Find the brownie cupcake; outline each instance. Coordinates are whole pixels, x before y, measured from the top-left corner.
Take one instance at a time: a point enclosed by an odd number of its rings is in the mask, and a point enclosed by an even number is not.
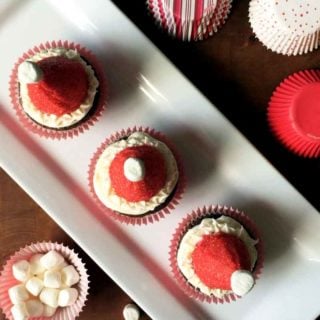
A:
[[[142,218],[148,216],[148,221],[150,222],[161,217],[171,209],[177,202],[180,197],[183,190],[183,182],[182,169],[175,153],[167,140],[161,135],[152,130],[146,129],[134,130],[129,129],[121,134],[114,136],[100,147],[91,163],[89,178],[90,187],[95,197],[107,212],[121,221],[135,224],[141,222]],[[177,183],[179,179],[182,183]]]
[[[100,113],[105,99],[104,84],[104,77],[92,54],[84,48],[67,42],[52,43],[37,47],[25,54],[17,63],[11,76],[10,89],[13,103],[20,120],[32,131],[48,137],[57,138],[73,135],[86,129],[93,121],[88,121],[91,115],[94,121]],[[62,134],[67,130],[68,134]]]
[[[231,208],[215,206],[192,212],[179,226],[174,235],[171,246],[170,255],[170,261],[176,279],[188,295],[203,301],[221,303],[246,295],[253,287],[262,266],[262,244],[256,229],[247,216],[237,210]]]

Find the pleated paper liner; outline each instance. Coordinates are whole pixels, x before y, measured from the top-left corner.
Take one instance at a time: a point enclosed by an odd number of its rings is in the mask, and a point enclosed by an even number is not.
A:
[[[153,12],[161,12],[160,21],[158,13],[154,15],[157,20],[158,18],[158,24],[163,27],[166,31],[174,37],[179,38],[183,40],[202,40],[213,34],[213,33],[218,31],[218,29],[225,21],[230,11],[231,5],[231,1],[221,1],[219,0],[217,4],[216,10],[212,16],[203,18],[199,21],[183,22],[178,20],[174,21],[172,18],[168,20],[168,14],[165,13],[163,7],[158,8]],[[157,6],[153,4],[158,2],[154,0],[151,7],[155,8]]]
[[[177,38],[184,40],[195,40],[201,26],[204,26],[209,23],[210,20],[215,13],[217,4],[215,0],[202,1],[188,0],[157,0],[158,5],[165,18],[167,22],[168,26],[175,26],[177,32],[176,33]]]
[[[94,154],[90,162],[88,173],[88,181],[89,189],[95,201],[102,210],[105,215],[125,224],[138,225],[144,225],[156,222],[164,218],[173,211],[180,201],[185,190],[186,184],[186,179],[183,166],[182,161],[173,143],[163,134],[155,130],[148,127],[134,127],[132,128],[124,129],[113,134],[103,142]],[[178,181],[173,191],[164,204],[159,206],[159,209],[155,208],[152,212],[136,216],[119,213],[105,206],[95,193],[93,182],[94,172],[96,164],[101,155],[107,146],[129,136],[135,132],[143,132],[164,143],[171,151],[176,161],[179,173]]]
[[[184,41],[196,41],[205,39],[215,33],[224,24],[231,9],[232,0],[217,0],[216,6],[214,10],[208,10],[198,19],[189,19],[175,15],[166,5],[163,0],[147,0],[147,5],[150,12],[153,16],[159,26],[173,37],[177,38]]]
[[[9,297],[8,290],[13,286],[21,282],[15,280],[12,274],[12,268],[13,264],[21,260],[30,259],[33,255],[41,253],[46,253],[52,250],[59,252],[66,260],[70,264],[74,266],[80,275],[80,282],[74,286],[78,290],[79,295],[76,301],[72,306],[66,307],[58,307],[56,313],[51,317],[34,317],[31,319],[40,320],[46,320],[50,319],[55,320],[72,320],[78,317],[85,305],[87,298],[89,287],[89,283],[87,271],[83,262],[75,252],[62,244],[47,242],[39,242],[28,245],[14,253],[7,261],[2,270],[0,276],[0,307],[8,320],[13,320],[11,310],[12,304]]]
[[[251,0],[249,10],[249,20],[252,28],[258,39],[269,49],[277,53],[285,55],[301,55],[312,51],[318,48],[320,44],[320,22],[319,18],[320,6],[320,1],[308,0],[301,2],[295,0],[281,1],[257,0]]]
[[[262,0],[258,1],[254,0],[250,2],[249,19],[252,27],[257,36],[263,44],[273,51],[287,55],[294,55],[306,53],[315,49],[319,46],[319,21],[315,21],[312,23],[305,21],[305,17],[315,17],[314,12],[318,5],[315,8],[310,5],[310,1],[306,1],[301,5],[291,1],[285,3],[284,6],[279,9],[277,3],[281,3],[281,1],[278,2]],[[309,27],[313,24],[313,28]]]
[[[320,70],[306,70],[294,74],[285,79],[275,90],[270,100],[268,110],[268,121],[271,128],[274,133],[283,144],[290,150],[303,157],[316,158],[320,156]]]
[[[34,47],[23,54],[15,64],[10,77],[9,88],[12,104],[19,120],[24,127],[34,133],[44,138],[61,139],[71,138],[77,136],[90,128],[97,121],[105,107],[107,98],[106,79],[103,68],[93,53],[86,48],[78,44],[72,42],[59,40],[57,41],[47,42]],[[99,82],[99,86],[95,98],[93,107],[89,111],[85,118],[70,127],[58,129],[55,129],[43,126],[32,120],[25,112],[22,107],[20,102],[19,85],[17,74],[18,67],[23,61],[42,51],[54,48],[62,48],[76,50],[85,61],[90,65],[91,65]]]
[[[194,40],[199,40],[204,37],[208,30],[212,30],[211,29],[210,21],[214,21],[211,23],[214,28],[219,24],[220,25],[221,16],[225,16],[218,10],[214,10],[211,14],[207,14],[198,21],[190,20],[186,20],[183,22],[173,16],[172,12],[168,12],[164,9],[161,1],[155,0],[148,0],[147,5],[149,10],[152,14],[158,25],[163,29],[167,31],[170,35],[179,37],[184,39],[191,36],[191,32],[189,36],[188,30],[193,33],[195,37]],[[218,18],[220,19],[216,22],[213,18]],[[194,27],[198,25],[198,29]],[[230,2],[228,0],[228,5]]]
[[[256,281],[258,279],[262,271],[264,259],[264,246],[259,231],[251,219],[243,212],[231,207],[216,205],[211,205],[196,209],[186,216],[179,224],[172,237],[169,252],[169,259],[171,270],[176,281],[181,289],[189,296],[202,302],[219,304],[222,303],[229,303],[236,300],[236,299],[241,298],[233,293],[225,295],[223,298],[218,298],[212,295],[207,295],[201,292],[190,284],[183,275],[180,270],[177,261],[177,254],[181,240],[188,230],[199,223],[203,219],[209,217],[221,215],[229,216],[240,223],[246,230],[252,238],[259,241],[256,245],[257,253],[257,260],[253,271],[253,275]]]

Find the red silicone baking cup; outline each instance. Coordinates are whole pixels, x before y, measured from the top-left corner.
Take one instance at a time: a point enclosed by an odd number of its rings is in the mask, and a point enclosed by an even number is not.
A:
[[[189,296],[202,302],[213,303],[229,303],[241,297],[233,293],[226,295],[222,298],[218,298],[212,295],[210,296],[206,295],[198,290],[190,284],[188,282],[179,269],[177,261],[177,255],[179,246],[182,238],[189,229],[200,222],[201,219],[215,215],[224,215],[232,218],[242,224],[252,238],[258,240],[256,247],[258,255],[256,264],[255,265],[253,274],[256,281],[259,277],[263,267],[264,257],[264,249],[260,234],[257,228],[251,219],[243,212],[231,207],[216,205],[211,205],[196,209],[189,214],[180,222],[173,235],[170,246],[169,253],[169,260],[171,269],[174,277],[182,290]]]
[[[273,132],[278,138],[288,149],[301,156],[305,157],[314,158],[319,157],[320,153],[320,70],[306,70],[294,74],[285,79],[275,90],[269,102],[268,115],[268,121]]]
[[[76,301],[73,305],[68,307],[58,308],[55,314],[51,317],[34,317],[31,319],[40,320],[46,320],[50,319],[55,320],[72,320],[79,316],[80,313],[84,307],[86,302],[89,288],[89,281],[87,271],[83,262],[75,252],[62,244],[47,242],[39,242],[28,245],[14,253],[7,261],[2,270],[0,276],[0,307],[8,320],[13,320],[11,310],[12,304],[9,297],[8,291],[12,286],[21,283],[15,279],[12,274],[12,265],[18,261],[30,259],[33,254],[45,253],[52,250],[59,252],[67,261],[69,263],[74,266],[80,275],[80,282],[75,286],[79,293],[78,299]]]
[[[192,41],[203,40],[217,32],[220,27],[224,24],[230,12],[232,5],[232,0],[217,0],[217,4],[215,9],[213,13],[196,20],[183,20],[178,16],[168,13],[165,9],[161,0],[147,0],[147,6],[150,12],[153,16],[160,26],[172,36],[182,40]],[[186,26],[188,24],[192,29],[191,36],[188,40],[184,35],[183,30]]]
[[[182,161],[173,144],[165,135],[148,127],[133,127],[113,134],[102,143],[93,156],[90,162],[88,173],[88,178],[89,188],[92,195],[96,202],[106,215],[122,223],[136,225],[144,225],[158,221],[170,213],[179,203],[182,198],[186,185],[186,179],[183,166]],[[156,139],[164,143],[171,151],[176,161],[179,173],[178,181],[172,197],[165,207],[157,211],[139,216],[131,216],[117,212],[105,206],[98,197],[94,191],[93,178],[96,164],[99,158],[107,146],[119,140],[132,134],[137,131],[140,132],[144,132]]]
[[[77,136],[90,128],[98,119],[101,115],[103,110],[105,107],[107,98],[106,79],[103,69],[98,60],[92,52],[79,44],[76,44],[72,42],[58,40],[58,41],[47,42],[34,47],[22,55],[15,64],[10,77],[9,90],[12,103],[15,111],[18,118],[25,128],[41,136],[42,137],[54,139],[63,139],[70,138]],[[42,126],[34,121],[26,115],[20,103],[19,92],[19,86],[17,74],[18,67],[23,61],[44,50],[55,48],[62,48],[75,50],[91,65],[99,82],[98,93],[98,98],[95,99],[92,114],[88,115],[77,124],[74,125],[70,128],[64,128],[56,130]]]

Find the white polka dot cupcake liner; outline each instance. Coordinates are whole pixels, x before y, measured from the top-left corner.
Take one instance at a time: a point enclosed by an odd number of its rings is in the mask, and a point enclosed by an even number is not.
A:
[[[179,224],[172,237],[169,250],[169,262],[173,276],[179,286],[185,293],[185,294],[194,299],[207,303],[214,303],[216,304],[229,303],[238,299],[241,297],[233,293],[227,294],[220,298],[213,295],[208,295],[202,292],[189,283],[180,270],[177,259],[178,250],[182,239],[188,230],[198,224],[202,219],[206,218],[222,216],[227,216],[235,220],[240,223],[253,239],[257,240],[255,247],[257,251],[257,260],[252,272],[255,282],[260,276],[262,271],[264,260],[264,248],[261,236],[254,222],[243,212],[231,207],[216,205],[209,206],[205,206],[194,210],[185,217]]]
[[[232,0],[209,0],[205,1],[185,0],[147,0],[147,6],[149,11],[159,26],[173,37],[177,38],[183,41],[196,41],[205,39],[215,33],[225,22],[230,12],[232,4]]]
[[[94,154],[90,162],[88,172],[88,184],[90,192],[93,198],[98,206],[106,216],[125,224],[138,225],[145,225],[157,222],[164,218],[176,208],[180,202],[184,193],[186,186],[186,179],[182,160],[174,145],[170,140],[170,139],[163,134],[155,130],[148,127],[131,127],[133,128],[124,129],[113,134],[103,142]],[[171,151],[176,161],[179,175],[177,183],[174,189],[167,199],[164,204],[160,205],[158,209],[156,207],[152,212],[139,215],[130,215],[121,213],[113,210],[105,206],[105,205],[96,194],[93,181],[96,164],[101,155],[107,146],[129,136],[135,132],[143,132],[164,143]]]
[[[61,254],[69,264],[74,266],[80,276],[79,282],[74,286],[78,291],[78,297],[76,301],[73,305],[66,307],[59,307],[51,318],[45,317],[34,317],[31,319],[40,320],[46,320],[50,319],[55,320],[72,320],[77,318],[83,309],[87,300],[89,285],[89,277],[85,266],[78,254],[71,249],[62,244],[47,242],[39,242],[28,245],[14,253],[6,262],[0,274],[0,308],[8,320],[12,320],[14,319],[11,313],[11,309],[13,305],[10,299],[8,291],[10,288],[20,283],[20,282],[13,277],[12,266],[17,262],[23,260],[29,260],[34,254],[43,254],[53,250]]]
[[[32,132],[44,138],[55,139],[63,139],[72,138],[90,129],[101,116],[106,106],[107,95],[106,80],[105,74],[102,66],[96,57],[91,51],[79,44],[73,42],[58,40],[59,41],[54,41],[43,43],[34,47],[23,54],[14,65],[10,78],[9,85],[9,91],[12,104],[18,118],[23,127]],[[77,51],[84,60],[92,67],[99,82],[99,86],[94,102],[93,106],[85,117],[77,123],[69,127],[55,129],[44,126],[31,119],[26,113],[21,105],[20,96],[20,91],[18,77],[18,66],[24,61],[30,58],[39,52],[56,48],[60,48],[69,49]]]
[[[265,0],[251,0],[249,8],[249,20],[254,33],[259,40],[269,49],[277,53],[285,55],[302,55],[311,52],[319,47],[320,41],[320,2],[316,0],[308,0],[304,1],[288,0],[271,1]]]

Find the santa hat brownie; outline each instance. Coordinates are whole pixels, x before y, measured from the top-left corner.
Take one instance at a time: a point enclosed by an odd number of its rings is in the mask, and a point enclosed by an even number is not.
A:
[[[100,115],[106,101],[105,79],[103,71],[94,55],[86,49],[73,43],[58,41],[53,41],[32,49],[23,55],[14,66],[10,81],[10,94],[14,108],[19,119],[25,127],[33,132],[45,137],[57,139],[71,137],[82,132],[95,122]]]
[[[185,218],[176,230],[171,242],[170,253],[170,262],[174,276],[184,291],[190,296],[202,301],[218,303],[228,302],[249,293],[254,286],[263,264],[262,253],[262,243],[256,228],[249,218],[242,212],[227,207],[217,206],[211,206],[196,210]]]
[[[160,151],[152,146],[146,145],[142,145],[140,146],[130,147],[119,152],[112,161],[110,165],[110,175],[111,185],[117,195],[129,201],[135,202],[142,201],[147,201],[155,195],[164,187],[167,177],[165,160]]]
[[[89,169],[89,187],[96,201],[106,214],[124,223],[137,224],[144,224],[158,220],[170,212],[179,202],[185,187],[185,180],[180,159],[170,141],[160,133],[148,128],[129,128],[113,135],[102,144],[93,157]]]
[[[287,55],[296,55],[310,52],[319,47],[320,39],[320,2],[317,0],[307,0],[303,1],[289,0],[250,0],[249,18],[251,26],[258,39],[268,48],[275,52]]]

